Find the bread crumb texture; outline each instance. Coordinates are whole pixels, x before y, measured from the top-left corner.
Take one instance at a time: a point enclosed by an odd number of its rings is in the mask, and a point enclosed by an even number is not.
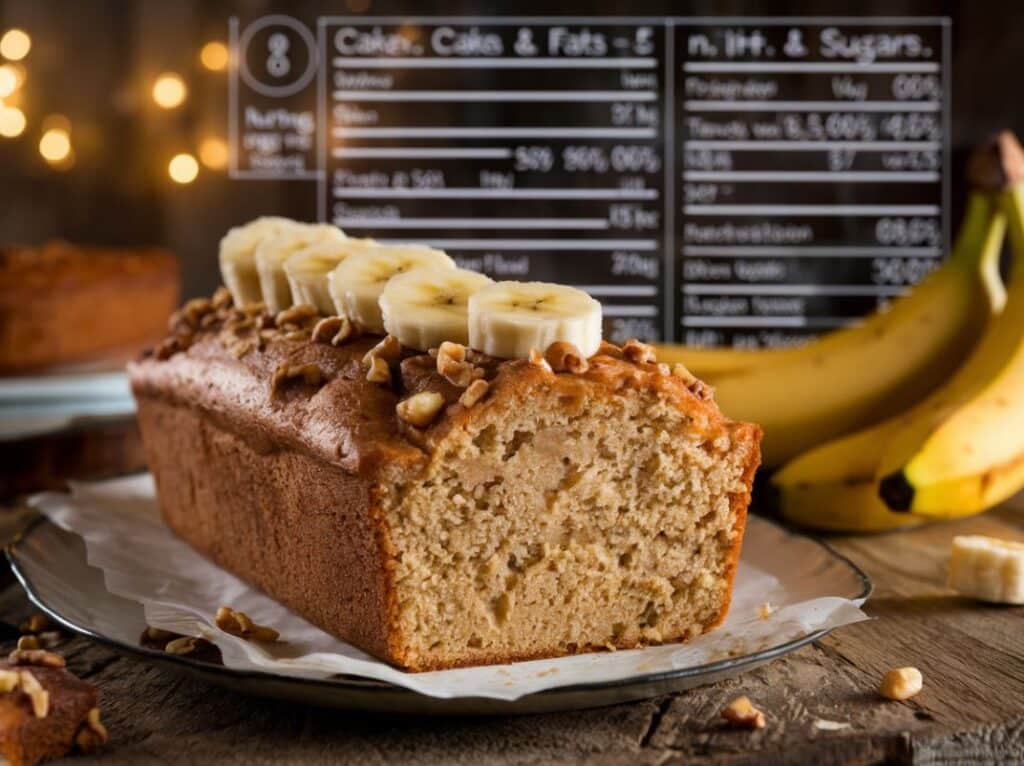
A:
[[[689,639],[718,624],[726,614],[746,507],[757,439],[730,432],[745,426],[719,420],[710,424],[699,408],[688,413],[651,389],[626,387],[609,396],[584,386],[570,398],[564,388],[537,386],[482,404],[438,443],[425,476],[414,482],[397,481],[383,487],[383,510],[396,558],[393,573],[393,646],[403,665],[416,670],[567,654],[601,648],[619,648]]]

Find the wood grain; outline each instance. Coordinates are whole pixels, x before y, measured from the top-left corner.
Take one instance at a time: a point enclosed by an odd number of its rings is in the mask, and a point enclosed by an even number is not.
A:
[[[208,764],[577,764],[730,764],[933,764],[1024,763],[1024,609],[986,606],[956,596],[945,586],[945,563],[952,535],[970,532],[1024,540],[1024,503],[1018,502],[977,518],[915,530],[861,538],[831,538],[830,543],[872,574],[877,589],[866,610],[876,619],[842,628],[823,640],[739,678],[680,694],[617,707],[539,716],[495,718],[406,718],[322,710],[246,697],[119,656],[84,639],[68,637],[61,647],[72,671],[99,684],[104,718],[113,737],[101,756],[68,760],[69,764],[203,763]],[[914,665],[924,672],[925,688],[919,696],[902,703],[883,700],[875,692],[883,672],[898,665]],[[754,732],[726,728],[719,717],[721,707],[738,694],[746,694],[769,716],[766,729]],[[31,611],[18,586],[10,585],[0,595],[0,619],[15,625]]]

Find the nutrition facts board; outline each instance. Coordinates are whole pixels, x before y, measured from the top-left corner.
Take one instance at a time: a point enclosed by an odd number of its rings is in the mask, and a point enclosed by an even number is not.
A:
[[[463,265],[499,278],[559,281],[580,286],[602,301],[609,338],[641,337],[711,345],[778,345],[854,321],[912,285],[940,262],[948,242],[949,26],[945,19],[691,18],[320,18],[310,25],[285,15],[231,21],[233,60],[230,110],[233,178],[304,180],[318,184],[318,218],[334,222],[352,235],[398,242],[423,242],[445,249]]]

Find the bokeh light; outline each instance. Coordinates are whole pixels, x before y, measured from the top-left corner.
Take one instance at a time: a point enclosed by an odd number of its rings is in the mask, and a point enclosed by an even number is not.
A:
[[[0,99],[10,96],[19,86],[20,80],[17,69],[12,65],[8,64],[0,65]]]
[[[193,155],[186,153],[181,153],[174,156],[169,163],[168,168],[168,172],[171,179],[180,184],[188,184],[195,180],[199,171],[199,165],[196,159]]]
[[[0,136],[7,138],[13,138],[22,134],[26,126],[26,119],[24,114],[19,108],[11,106],[0,106]]]
[[[200,51],[200,59],[203,66],[212,71],[220,71],[226,68],[229,61],[229,52],[227,47],[224,43],[217,41],[212,41],[205,44]]]
[[[52,164],[57,164],[66,161],[71,153],[71,144],[69,132],[63,128],[53,127],[44,132],[39,142],[39,151],[43,158]]]
[[[5,32],[0,39],[0,55],[11,61],[19,61],[27,56],[31,48],[31,38],[24,30],[13,28]]]
[[[178,107],[184,102],[187,95],[187,88],[182,78],[177,73],[163,73],[155,80],[152,90],[152,96],[155,103],[163,109],[172,109]]]
[[[199,158],[203,165],[214,170],[221,170],[227,166],[229,158],[229,152],[227,144],[220,138],[211,137],[205,139],[200,143],[199,150]]]

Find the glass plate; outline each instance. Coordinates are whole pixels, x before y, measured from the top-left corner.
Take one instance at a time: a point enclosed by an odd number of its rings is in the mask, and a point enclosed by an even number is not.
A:
[[[88,564],[83,539],[39,517],[5,551],[14,572],[33,603],[64,627],[127,654],[242,692],[320,706],[409,714],[478,715],[524,714],[605,706],[680,691],[740,674],[815,641],[827,633],[825,629],[767,649],[701,665],[605,682],[551,688],[510,701],[466,697],[445,699],[427,696],[386,683],[348,676],[320,679],[291,677],[266,672],[232,669],[146,648],[126,639],[126,620],[135,636],[141,636],[146,624],[141,604],[110,593],[105,586],[102,572]],[[866,599],[873,587],[866,573],[822,542],[800,536],[796,542],[807,547],[806,554],[820,559],[830,585],[830,594],[853,599]]]

